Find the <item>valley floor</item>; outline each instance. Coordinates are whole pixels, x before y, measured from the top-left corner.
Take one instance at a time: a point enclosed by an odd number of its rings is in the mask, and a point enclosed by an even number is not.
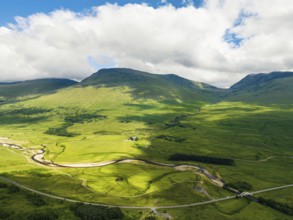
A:
[[[75,97],[72,90],[67,88],[57,94],[51,94],[38,98],[0,105],[0,144],[0,168],[1,182],[8,182],[21,188],[26,187],[44,195],[53,195],[64,201],[61,205],[49,199],[48,203],[55,207],[69,207],[65,200],[80,201],[91,203],[117,205],[127,207],[147,207],[147,210],[123,210],[126,219],[143,219],[158,212],[156,218],[192,219],[291,219],[290,215],[270,206],[261,204],[246,198],[234,199],[236,193],[231,191],[259,192],[260,190],[292,185],[293,174],[290,170],[293,166],[292,136],[293,112],[291,106],[264,106],[253,104],[226,102],[213,104],[203,103],[173,103],[150,99],[134,100],[128,89],[98,88],[73,88]],[[293,188],[284,188],[274,191],[264,192],[254,196],[272,200],[281,206],[293,207]],[[7,188],[0,189],[0,204],[9,212],[16,208],[13,204],[13,197]],[[25,204],[27,210],[39,209],[26,201],[25,193],[21,189],[15,197],[19,199],[19,204]],[[187,206],[181,209],[174,209],[183,205]]]

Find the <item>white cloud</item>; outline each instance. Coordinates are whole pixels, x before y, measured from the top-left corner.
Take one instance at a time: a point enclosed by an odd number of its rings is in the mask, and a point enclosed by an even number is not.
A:
[[[93,8],[91,12],[82,13],[60,10],[48,14],[38,13],[26,18],[17,17],[15,24],[0,27],[0,81],[17,80],[47,77],[63,77],[81,79],[96,71],[96,68],[109,67],[127,67],[159,73],[175,73],[187,78],[220,86],[228,86],[238,80],[246,74],[254,72],[267,72],[277,70],[293,70],[293,24],[291,20],[293,13],[293,5],[292,0],[206,0],[204,6],[197,9],[191,5],[177,9],[168,4],[155,9],[147,5],[130,4],[123,6],[109,4]],[[243,41],[236,47],[231,43],[227,43],[223,37],[227,31]],[[234,25],[241,14],[250,16],[243,16],[239,24]]]

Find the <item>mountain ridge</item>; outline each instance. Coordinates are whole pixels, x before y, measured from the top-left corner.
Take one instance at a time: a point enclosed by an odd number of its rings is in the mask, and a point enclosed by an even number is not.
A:
[[[293,72],[285,71],[284,72],[278,71],[273,71],[275,72],[265,73],[260,73],[250,74],[245,77],[236,83],[232,85],[229,89],[232,90],[236,90],[244,86],[246,86],[246,87],[271,81],[277,79],[291,77],[293,77]]]
[[[44,94],[44,93],[53,92],[53,91],[77,84],[77,82],[73,80],[62,78],[44,78],[40,79],[28,80],[23,81],[4,83],[6,82],[1,82],[0,85],[0,97],[13,98],[31,95]]]
[[[207,100],[214,99],[213,92],[217,92],[219,89],[215,87],[205,84],[192,81],[179,76],[174,74],[154,74],[150,73],[127,68],[113,68],[109,69],[102,69],[81,81],[79,85],[84,86],[109,87],[125,86],[129,87],[134,90],[133,95],[139,98],[155,98],[164,96],[167,98],[173,98],[185,100],[194,98],[195,99],[199,98],[202,100]]]
[[[265,73],[249,74],[228,89],[219,88],[205,83],[192,81],[175,74],[157,74],[140,71],[128,68],[112,68],[108,69],[101,69],[79,82],[68,79],[64,79],[48,78],[6,83],[0,81],[0,97],[14,98],[28,95],[43,94],[68,87],[72,86],[81,87],[93,86],[94,87],[129,87],[134,98],[150,98],[160,100],[164,98],[168,100],[190,101],[218,102],[222,101],[245,102],[251,102],[265,104],[290,104],[293,99],[293,72],[285,71],[286,72],[277,71],[269,73]]]
[[[224,98],[225,101],[235,101],[248,102],[262,104],[292,104],[293,96],[293,72],[275,72],[267,73],[251,74],[243,78],[243,79],[231,86]]]

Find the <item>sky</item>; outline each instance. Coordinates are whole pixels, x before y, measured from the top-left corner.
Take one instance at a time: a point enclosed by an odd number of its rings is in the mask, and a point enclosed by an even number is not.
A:
[[[81,80],[102,68],[123,67],[131,68],[154,73],[165,74],[173,73],[192,80],[204,82],[219,87],[228,87],[248,74],[255,73],[265,73],[275,71],[293,71],[293,0],[287,0],[140,0],[133,0],[129,1],[121,0],[25,0],[0,1],[0,82],[15,81],[49,77]]]

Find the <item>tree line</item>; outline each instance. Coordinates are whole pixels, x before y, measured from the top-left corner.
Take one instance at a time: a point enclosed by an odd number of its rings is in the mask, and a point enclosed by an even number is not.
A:
[[[289,205],[275,201],[270,199],[266,199],[262,197],[259,197],[258,200],[259,203],[263,205],[268,206],[272,208],[288,215],[289,215],[293,216],[293,207],[290,207]]]
[[[178,154],[173,154],[169,156],[168,160],[173,161],[193,161],[198,162],[211,164],[226,165],[234,165],[235,163],[236,162],[232,159],[216,157],[206,156],[196,155],[182,154],[176,153]]]

